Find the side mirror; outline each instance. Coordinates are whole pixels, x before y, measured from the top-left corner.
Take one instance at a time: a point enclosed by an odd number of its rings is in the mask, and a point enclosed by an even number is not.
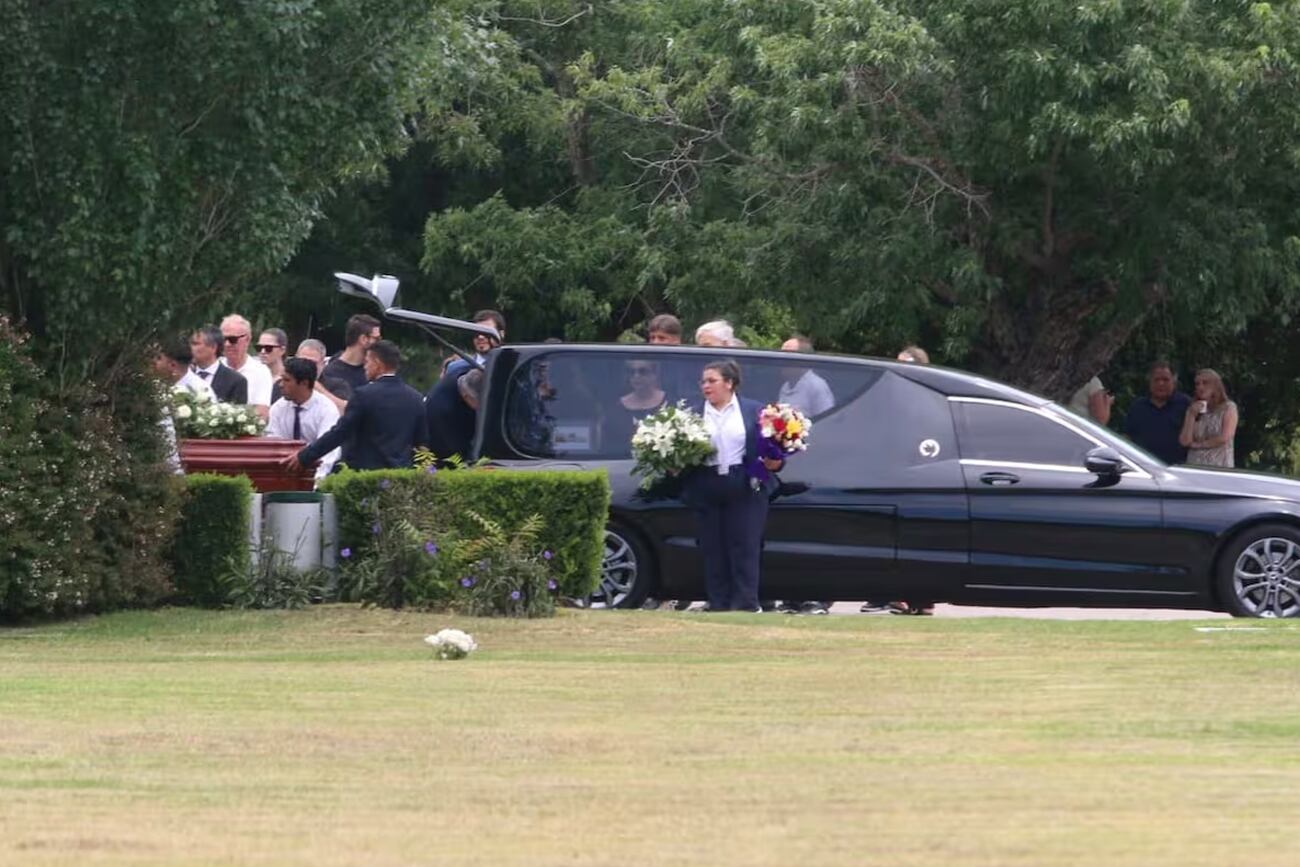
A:
[[[1092,449],[1086,454],[1084,464],[1087,471],[1103,478],[1117,478],[1124,473],[1129,471],[1130,467],[1125,463],[1119,453],[1109,447],[1102,446]]]

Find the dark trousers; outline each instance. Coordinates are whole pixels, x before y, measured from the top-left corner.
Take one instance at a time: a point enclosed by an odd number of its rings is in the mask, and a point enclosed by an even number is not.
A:
[[[704,560],[708,604],[711,610],[733,610],[754,611],[759,605],[759,586],[762,540],[769,504],[767,494],[753,491],[749,479],[741,466],[732,466],[727,475],[719,475],[713,467],[704,467],[693,481],[698,541]]]

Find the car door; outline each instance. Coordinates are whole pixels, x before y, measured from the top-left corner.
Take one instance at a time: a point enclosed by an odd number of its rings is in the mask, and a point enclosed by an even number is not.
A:
[[[1124,597],[1150,602],[1153,597],[1185,593],[1185,572],[1164,543],[1162,495],[1158,480],[1134,461],[1126,460],[1129,471],[1116,478],[1102,479],[1083,468],[1087,452],[1105,443],[1063,410],[990,399],[953,397],[952,402],[961,452],[961,463],[970,504],[971,556],[964,588],[970,596],[999,598],[1007,594],[1016,602],[1068,602],[1070,595]]]
[[[809,451],[790,458],[780,476],[783,484],[769,514],[764,553],[764,594],[789,599],[943,598],[956,582],[967,557],[967,504],[951,415],[945,395],[886,370],[814,358],[807,367],[838,387],[835,408],[814,419]]]

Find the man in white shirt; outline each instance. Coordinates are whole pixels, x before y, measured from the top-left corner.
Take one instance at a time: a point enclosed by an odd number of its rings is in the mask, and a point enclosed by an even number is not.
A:
[[[174,390],[185,389],[203,400],[215,400],[207,383],[190,369],[192,355],[187,340],[178,340],[159,347],[153,363],[154,370],[164,383]],[[165,412],[161,422],[167,447],[166,463],[178,475],[182,470],[178,454],[175,425],[170,412]]]
[[[248,351],[251,340],[251,325],[243,316],[232,314],[223,319],[220,327],[225,345],[222,363],[244,376],[247,382],[247,403],[265,420],[268,416],[274,379],[265,365],[249,356]]]
[[[1114,395],[1107,391],[1099,377],[1095,376],[1074,392],[1067,405],[1069,409],[1084,417],[1091,418],[1103,426],[1108,424],[1114,401]]]
[[[822,377],[809,368],[793,365],[783,370],[785,381],[779,389],[778,402],[785,403],[802,412],[810,418],[823,414],[834,407],[834,398],[830,387]],[[781,349],[786,352],[813,353],[813,345],[810,339],[802,335],[794,335],[783,343]]]
[[[214,400],[211,389],[207,382],[190,369],[193,357],[187,341],[168,342],[159,348],[154,363],[155,372],[173,389],[186,389],[196,396],[209,401]]]
[[[265,436],[305,441],[310,444],[336,425],[340,416],[332,401],[315,390],[317,374],[316,365],[310,360],[296,357],[284,360],[284,370],[280,378],[281,398],[271,406]],[[316,470],[317,483],[329,474],[340,455],[340,449],[334,449],[322,458]]]

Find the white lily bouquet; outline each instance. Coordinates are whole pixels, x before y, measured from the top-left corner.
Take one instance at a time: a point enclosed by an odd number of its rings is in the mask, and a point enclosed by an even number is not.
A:
[[[196,395],[185,388],[178,388],[173,392],[170,410],[179,436],[189,438],[226,439],[260,435],[267,424],[252,408],[244,405],[219,402],[212,400],[210,395]]]
[[[426,636],[424,642],[436,650],[438,659],[462,659],[478,648],[471,635],[460,630],[449,628],[444,628],[435,634]]]
[[[631,474],[643,477],[639,487],[646,490],[668,478],[702,465],[715,451],[708,431],[701,416],[687,407],[683,400],[676,405],[669,405],[642,420],[632,438],[632,455],[636,461]]]

